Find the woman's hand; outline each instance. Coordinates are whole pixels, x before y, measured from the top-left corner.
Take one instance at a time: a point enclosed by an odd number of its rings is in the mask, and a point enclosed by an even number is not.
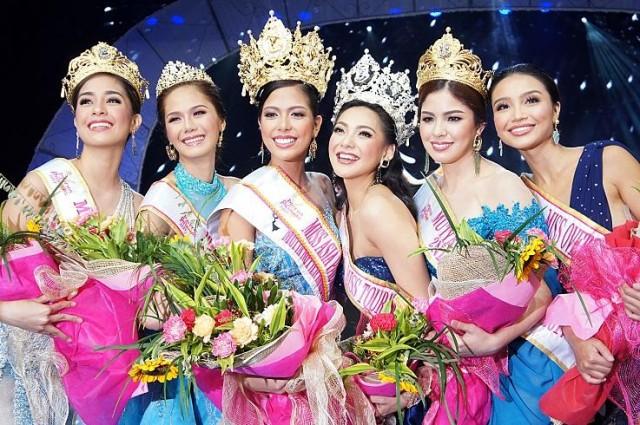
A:
[[[271,393],[280,394],[304,391],[304,381],[297,379],[294,388],[287,387],[290,382],[289,380],[274,379],[255,377],[243,377],[243,385],[245,388],[255,392]]]
[[[614,358],[610,351],[600,340],[593,338],[584,341],[577,338],[571,344],[576,360],[576,367],[585,381],[590,384],[600,384],[604,382],[611,371],[614,363]]]
[[[81,323],[82,319],[72,315],[63,313],[59,313],[60,310],[75,306],[76,303],[67,299],[59,301],[49,304],[49,300],[47,296],[43,295],[35,299],[27,300],[8,301],[0,303],[0,320],[6,324],[24,329],[28,331],[45,334],[65,339],[68,343],[71,339],[55,327],[55,323],[63,321],[69,321]]]
[[[455,333],[446,333],[454,350],[457,342],[457,351],[459,355],[464,357],[492,355],[499,351],[503,346],[494,334],[490,334],[479,327],[471,323],[466,323],[454,320],[450,323],[450,327],[456,331]],[[455,337],[456,342],[452,341]]]
[[[374,407],[376,417],[381,418],[385,417],[396,412],[397,408],[396,397],[372,396],[371,395],[370,400]],[[414,404],[416,400],[416,396],[406,392],[400,393],[400,406],[402,410]]]
[[[624,305],[625,311],[629,318],[634,319],[632,320],[640,321],[640,283],[636,283],[631,286],[625,284],[621,287],[620,291],[621,295]]]

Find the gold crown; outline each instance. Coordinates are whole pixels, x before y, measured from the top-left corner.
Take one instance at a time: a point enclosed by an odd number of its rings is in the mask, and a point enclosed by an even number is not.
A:
[[[156,86],[156,98],[160,96],[162,92],[178,84],[190,82],[201,81],[208,83],[215,87],[215,85],[211,77],[202,69],[197,68],[180,61],[170,61],[164,66]]]
[[[260,89],[270,82],[281,80],[298,80],[315,87],[321,98],[325,93],[333,69],[335,57],[330,57],[331,48],[325,49],[321,39],[317,33],[318,27],[302,36],[299,21],[293,34],[270,10],[270,17],[256,42],[249,30],[250,41],[247,45],[239,41],[240,49],[239,77],[243,85],[242,96],[249,94],[250,102],[254,104]]]
[[[480,58],[462,45],[459,40],[452,36],[450,27],[447,27],[444,35],[428,48],[419,60],[417,74],[417,89],[427,82],[440,79],[454,81],[464,84],[472,88],[486,98],[488,82],[493,72],[483,70]]]
[[[106,73],[118,76],[130,83],[138,95],[140,102],[148,97],[148,82],[144,79],[140,73],[137,65],[114,47],[104,42],[99,42],[98,44],[85,51],[80,55],[70,61],[67,74],[62,81],[62,88],[61,97],[66,97],[67,102],[73,107],[71,103],[73,95],[78,85],[88,77],[98,73]]]

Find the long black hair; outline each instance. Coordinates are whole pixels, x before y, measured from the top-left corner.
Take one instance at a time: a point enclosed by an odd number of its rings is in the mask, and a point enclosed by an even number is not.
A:
[[[414,218],[416,218],[416,210],[411,193],[410,186],[403,174],[403,167],[402,162],[397,144],[397,136],[394,121],[386,111],[379,105],[356,99],[345,103],[338,114],[336,120],[347,110],[354,107],[365,107],[377,114],[383,130],[384,138],[387,144],[397,146],[387,168],[380,168],[380,183],[385,186],[406,205]],[[335,176],[334,181],[336,192],[337,208],[342,209],[345,205],[347,200],[346,189],[342,177]]]

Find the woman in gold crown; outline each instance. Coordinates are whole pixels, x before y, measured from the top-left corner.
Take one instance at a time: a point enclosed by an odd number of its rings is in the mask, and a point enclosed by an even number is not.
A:
[[[170,159],[178,162],[173,172],[153,184],[147,192],[138,212],[138,219],[145,230],[155,234],[187,236],[193,242],[217,238],[217,223],[210,219],[214,209],[238,179],[218,175],[215,170],[217,149],[222,146],[223,134],[226,123],[226,112],[218,88],[205,71],[175,60],[166,64],[162,71],[156,87],[158,120],[167,138],[166,152]],[[180,406],[179,388],[178,381],[173,381],[167,385],[166,393],[163,384],[155,383],[149,384],[149,391],[132,399],[126,407],[120,424],[190,424],[196,422],[202,424],[217,424],[222,418],[221,413],[196,386],[193,396],[196,403]],[[146,324],[157,328],[158,324]]]
[[[419,125],[420,135],[428,155],[441,165],[414,197],[417,205],[422,242],[428,247],[427,258],[438,274],[453,275],[444,262],[445,254],[432,248],[449,248],[455,244],[455,234],[444,217],[449,216],[456,226],[463,220],[483,239],[494,239],[505,231],[511,232],[526,224],[519,236],[524,237],[530,229],[546,229],[544,219],[539,213],[541,207],[519,177],[500,166],[481,157],[482,133],[486,123],[486,85],[491,73],[483,71],[480,59],[462,46],[463,45],[448,32],[430,47],[420,59],[417,70],[419,94]],[[459,353],[466,358],[462,364],[465,375],[467,397],[463,400],[455,385],[448,385],[446,391],[450,409],[459,409],[458,423],[473,424],[516,420],[529,423],[548,423],[549,419],[539,411],[538,399],[560,376],[562,369],[551,361],[543,344],[556,342],[520,338],[524,334],[553,339],[549,332],[537,331],[536,325],[543,317],[552,295],[548,285],[540,284],[535,276],[529,275],[528,280],[531,284],[528,307],[523,315],[513,323],[502,325],[492,333],[484,331],[469,314],[467,322],[452,319],[450,324],[458,333]],[[431,423],[444,423],[448,421],[446,413],[442,408],[434,412],[427,413]],[[506,377],[502,360],[508,345],[510,377]],[[510,289],[513,297],[518,296],[525,286],[521,284]],[[522,396],[521,389],[530,390],[529,381],[537,383],[537,389]],[[562,352],[553,358],[562,360]],[[520,376],[519,380],[512,379],[514,374]],[[439,288],[438,296],[445,296]],[[443,201],[442,208],[437,198]]]
[[[82,216],[97,213],[107,216],[121,216],[133,227],[136,208],[142,199],[119,176],[118,171],[124,147],[130,136],[133,141],[141,122],[140,110],[147,84],[140,74],[136,65],[109,44],[99,43],[70,62],[68,74],[63,81],[63,93],[74,112],[74,121],[77,131],[76,150],[81,139],[84,144],[81,155],[72,160],[56,158],[29,173],[12,194],[3,212],[3,220],[14,230],[26,230],[28,220],[33,218],[41,208],[47,207],[44,220],[49,228],[58,226],[60,222],[75,220]],[[56,361],[51,336],[70,341],[55,325],[61,321],[81,322],[78,318],[60,311],[75,305],[77,301],[55,300],[42,296],[36,299],[0,302],[0,352],[6,353],[0,356],[0,381],[5,385],[8,380],[14,379],[14,391],[2,391],[3,396],[16,395],[9,405],[2,403],[9,415],[3,415],[3,420],[21,424],[40,423],[64,424],[68,414],[68,404],[58,375],[54,365]],[[50,207],[44,203],[53,194]],[[12,343],[7,351],[7,337]]]
[[[258,40],[251,38],[250,43],[241,45],[239,71],[244,91],[258,107],[258,124],[262,139],[261,158],[269,157],[268,164],[251,173],[233,188],[217,208],[221,216],[220,233],[234,240],[245,240],[254,243],[254,254],[258,260],[257,271],[273,273],[280,281],[281,287],[327,301],[332,297],[334,280],[341,257],[340,245],[333,216],[335,203],[331,181],[324,174],[305,172],[305,158],[314,159],[318,148],[316,140],[322,121],[317,106],[326,89],[334,64],[316,31],[302,35],[299,25],[292,34],[272,12]],[[288,424],[296,420],[312,423],[342,423],[340,407],[343,389],[333,361],[340,362],[339,356],[325,360],[323,370],[316,371],[327,385],[328,399],[322,402],[321,413],[310,405],[305,394],[285,381],[266,380],[259,378],[246,378],[242,380],[246,397],[237,397],[230,408],[223,406],[224,417],[234,423],[259,423]],[[330,322],[335,328],[339,325],[341,313],[336,310],[336,315]],[[225,373],[225,398],[228,379],[233,378]],[[339,333],[339,328],[328,331]]]

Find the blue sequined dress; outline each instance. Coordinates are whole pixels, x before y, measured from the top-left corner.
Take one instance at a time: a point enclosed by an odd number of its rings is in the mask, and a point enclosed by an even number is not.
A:
[[[280,288],[292,290],[304,295],[313,295],[314,291],[311,285],[300,272],[299,268],[291,256],[266,235],[257,230],[255,240],[255,247],[254,254],[259,260],[255,270],[274,274],[279,280]],[[333,231],[337,236],[338,232],[333,215],[333,211],[329,208],[323,209],[323,215]]]
[[[501,376],[501,389],[504,399],[492,394],[492,411],[491,424],[547,424],[551,422],[539,409],[538,402],[541,396],[561,377],[563,370],[545,354],[524,338],[518,338],[508,345],[508,357],[509,376]],[[481,236],[486,239],[492,238],[496,231],[505,230],[515,230],[541,209],[537,201],[533,200],[526,206],[515,203],[509,207],[501,205],[493,209],[484,207],[482,215],[468,220],[469,225]],[[554,270],[549,270],[544,277],[547,284],[554,295],[558,293],[560,287]],[[546,232],[547,228],[543,215],[539,214],[527,227],[523,232],[531,228],[538,228]]]
[[[195,384],[192,391],[187,391],[184,384],[177,380],[168,382],[166,386],[158,383],[152,383],[148,385],[148,392],[132,398],[128,403],[118,425],[188,425],[192,424],[203,425],[214,425],[222,422],[222,413]],[[174,171],[176,179],[176,185],[180,191],[194,206],[202,217],[209,217],[214,209],[224,197],[227,192],[220,178],[215,174],[211,183],[201,181],[190,175],[183,166],[179,163]]]

